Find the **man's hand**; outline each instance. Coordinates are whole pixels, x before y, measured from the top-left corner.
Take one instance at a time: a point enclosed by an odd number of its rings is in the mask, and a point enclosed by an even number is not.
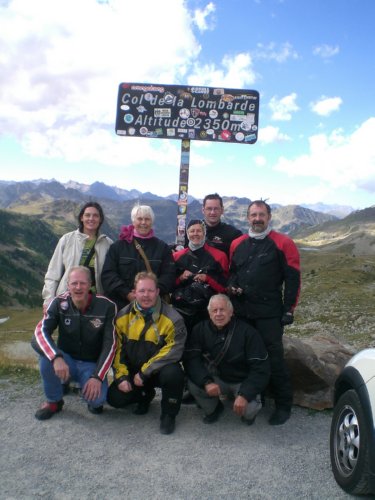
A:
[[[127,393],[132,391],[132,386],[129,381],[123,380],[125,381],[119,382],[121,383],[117,386],[120,391]]]
[[[62,357],[56,357],[52,362],[53,367],[56,375],[63,383],[68,381],[70,377],[69,367]]]
[[[100,396],[102,387],[102,383],[100,380],[93,378],[89,378],[89,379],[86,383],[83,388],[82,393],[85,399],[89,401],[92,401],[96,399]]]
[[[221,393],[219,384],[214,383],[209,383],[205,385],[205,390],[208,396],[211,397],[219,397]]]
[[[243,289],[239,287],[235,287],[231,286],[229,287],[227,287],[227,291],[228,295],[235,296],[237,296],[242,295],[243,291]]]
[[[194,274],[190,271],[186,270],[180,275],[180,278],[179,276],[180,281],[184,281],[189,279]]]
[[[142,387],[144,384],[142,379],[140,375],[139,374],[138,372],[134,377],[133,382],[134,380],[134,384],[138,387]]]
[[[281,319],[281,323],[283,327],[284,326],[290,325],[293,323],[294,319],[293,313],[289,312],[285,313],[284,313]]]
[[[239,416],[244,416],[248,402],[243,396],[239,395],[235,398],[235,400],[233,406],[233,411]]]
[[[207,274],[203,273],[199,273],[194,276],[193,280],[197,282],[204,283],[207,281]]]

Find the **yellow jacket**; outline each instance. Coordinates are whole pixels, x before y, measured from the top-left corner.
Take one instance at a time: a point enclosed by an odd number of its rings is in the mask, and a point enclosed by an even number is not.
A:
[[[175,309],[158,298],[153,314],[146,319],[133,302],[121,310],[116,321],[117,343],[115,358],[113,363],[114,377],[118,383],[124,380],[131,381],[137,372],[144,379],[151,376],[167,364],[181,361],[187,334],[183,319]]]

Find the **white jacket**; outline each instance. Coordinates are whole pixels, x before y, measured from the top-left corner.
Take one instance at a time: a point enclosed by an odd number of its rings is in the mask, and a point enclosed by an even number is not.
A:
[[[68,274],[71,267],[79,265],[83,249],[88,235],[81,233],[78,229],[65,234],[59,240],[49,264],[45,279],[42,295],[44,300],[44,304],[48,304],[54,297],[66,291]],[[97,293],[102,295],[103,291],[101,284],[101,272],[108,249],[113,242],[110,238],[100,233],[95,244],[95,272]]]

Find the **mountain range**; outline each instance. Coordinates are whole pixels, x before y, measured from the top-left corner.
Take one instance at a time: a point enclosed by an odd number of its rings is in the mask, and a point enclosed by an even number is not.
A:
[[[82,204],[90,200],[100,202],[106,216],[102,230],[113,239],[117,239],[121,225],[130,223],[130,212],[135,203],[151,205],[155,213],[154,229],[157,236],[172,245],[175,240],[177,213],[177,195],[171,195],[165,198],[149,193],[142,193],[136,190],[124,190],[97,182],[89,186],[72,181],[65,184],[55,181],[38,180],[25,182],[12,182],[0,181],[0,306],[28,306],[40,305],[40,293],[46,268],[59,237],[77,227],[77,215]],[[375,206],[357,211],[349,211],[350,207],[320,205],[321,211],[298,205],[272,205],[272,221],[274,229],[291,235],[302,249],[346,252],[355,255],[373,255],[375,251]],[[229,222],[245,232],[249,229],[245,214],[251,199],[223,196],[225,211],[224,221]],[[202,217],[201,200],[189,197],[187,220]],[[346,211],[350,213],[343,216]]]

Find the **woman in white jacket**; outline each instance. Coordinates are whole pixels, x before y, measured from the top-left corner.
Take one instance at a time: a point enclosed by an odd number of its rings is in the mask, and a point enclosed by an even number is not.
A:
[[[67,279],[69,270],[72,266],[83,265],[89,268],[91,272],[92,282],[92,290],[100,294],[103,292],[101,284],[101,273],[107,251],[113,242],[110,238],[98,232],[104,220],[104,215],[101,205],[95,202],[88,202],[82,207],[78,216],[78,220],[79,226],[77,230],[65,234],[60,238],[49,264],[47,272],[45,276],[44,285],[42,293],[43,301],[43,309],[46,310],[49,304],[54,297],[66,291],[67,287]]]

